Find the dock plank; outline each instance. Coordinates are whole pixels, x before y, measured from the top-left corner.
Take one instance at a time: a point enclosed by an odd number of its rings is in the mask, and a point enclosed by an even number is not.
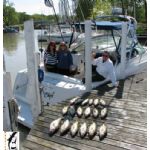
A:
[[[61,112],[63,107],[69,104],[69,100],[63,101],[58,103],[51,106],[44,106],[44,113],[38,117],[36,122],[23,145],[22,150],[34,150],[39,149],[48,150],[111,150],[147,150],[147,76],[147,72],[143,71],[142,73],[130,77],[125,80],[119,80],[119,88],[113,88],[109,86],[109,84],[102,87],[98,87],[90,92],[84,94],[81,98],[101,98],[105,100],[107,104],[108,112],[106,119],[102,120],[99,118],[95,119],[91,117],[85,119],[84,117],[79,119],[76,115],[71,122],[78,120],[81,122],[79,123],[87,122],[88,125],[94,121],[96,122],[97,126],[99,126],[104,123],[107,125],[108,132],[107,136],[104,140],[100,141],[98,135],[97,135],[90,141],[87,135],[83,140],[80,137],[78,133],[74,138],[71,137],[69,131],[65,136],[60,136],[59,131],[51,137],[48,135],[50,122],[62,116]]]

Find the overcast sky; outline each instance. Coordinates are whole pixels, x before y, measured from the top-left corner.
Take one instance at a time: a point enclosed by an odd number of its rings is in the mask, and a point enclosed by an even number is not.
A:
[[[12,7],[15,7],[16,11],[19,12],[26,12],[26,13],[31,15],[36,13],[40,14],[42,13],[47,15],[51,14],[55,14],[53,13],[53,9],[49,7],[45,6],[44,1],[45,0],[9,0],[9,2],[11,2],[15,5]],[[53,0],[54,6],[57,13],[58,13],[58,1],[60,0]]]

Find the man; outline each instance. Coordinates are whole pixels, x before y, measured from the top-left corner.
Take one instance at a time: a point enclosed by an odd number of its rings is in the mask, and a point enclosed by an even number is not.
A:
[[[102,79],[107,81],[111,81],[113,86],[117,87],[116,76],[114,69],[113,63],[110,59],[109,57],[109,53],[108,51],[104,51],[102,55],[102,57],[95,58],[96,54],[94,52],[92,56],[93,56],[92,64],[95,66],[96,66],[96,78]],[[95,78],[95,77],[93,77],[92,79],[94,82]]]

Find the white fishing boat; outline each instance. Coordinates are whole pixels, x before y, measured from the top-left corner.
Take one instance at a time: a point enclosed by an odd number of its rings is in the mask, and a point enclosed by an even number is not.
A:
[[[74,38],[71,40],[73,40],[80,34],[76,32],[73,32],[73,30],[70,26],[66,25],[60,25],[60,30],[56,27],[55,26],[53,31],[46,30],[48,31],[40,32],[42,33],[38,34],[38,41],[40,42],[44,41],[45,42],[55,41],[57,43],[61,43],[59,42],[65,41],[66,43],[70,43],[71,37]]]
[[[31,128],[36,118],[36,116],[40,115],[42,102],[45,105],[52,105],[61,101],[75,97],[81,95],[91,89],[97,86],[104,84],[109,81],[103,81],[91,82],[91,75],[92,77],[91,68],[91,62],[90,57],[92,50],[101,55],[101,53],[106,50],[109,51],[112,59],[113,59],[117,80],[124,79],[129,76],[139,73],[147,67],[147,53],[146,48],[141,46],[135,38],[134,34],[131,34],[130,26],[128,21],[119,21],[115,22],[109,21],[95,21],[94,23],[97,27],[98,30],[105,30],[104,34],[96,36],[92,38],[90,37],[91,33],[90,31],[87,31],[87,27],[91,31],[91,21],[86,22],[86,23],[85,41],[80,42],[72,51],[73,60],[74,64],[78,67],[79,74],[76,74],[70,77],[70,76],[61,75],[57,73],[47,72],[44,71],[44,67],[41,67],[45,73],[44,79],[40,86],[40,90],[37,88],[38,84],[37,77],[35,69],[37,69],[37,61],[33,62],[31,55],[31,51],[28,49],[35,49],[29,44],[33,44],[31,39],[30,41],[28,37],[26,37],[29,43],[26,46],[28,50],[27,51],[28,61],[31,63],[28,63],[28,72],[27,69],[18,72],[15,82],[14,87],[14,95],[18,102],[21,107],[19,117],[19,122]],[[82,77],[85,77],[85,84],[81,81]],[[84,63],[86,72],[84,73]]]

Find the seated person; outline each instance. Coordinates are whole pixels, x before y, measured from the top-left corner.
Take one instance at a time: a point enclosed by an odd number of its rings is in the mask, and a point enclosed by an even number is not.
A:
[[[93,53],[93,54],[92,58],[93,56],[92,64],[96,66],[96,72],[95,76],[92,76],[92,81],[104,80],[109,81],[109,80],[111,81],[113,86],[117,86],[116,77],[116,75],[114,69],[113,63],[110,59],[109,56],[109,52],[105,51],[104,51],[102,55],[102,57],[95,58],[95,55],[97,54]]]
[[[46,71],[57,72],[57,64],[58,60],[57,59],[56,44],[54,41],[51,41],[48,46],[45,52],[44,53],[44,63],[45,69]]]
[[[70,73],[70,69],[73,64],[73,59],[71,54],[69,50],[68,49],[67,44],[66,46],[65,42],[61,42],[59,47],[58,54],[58,63],[57,65],[58,71],[60,74],[69,75]]]

